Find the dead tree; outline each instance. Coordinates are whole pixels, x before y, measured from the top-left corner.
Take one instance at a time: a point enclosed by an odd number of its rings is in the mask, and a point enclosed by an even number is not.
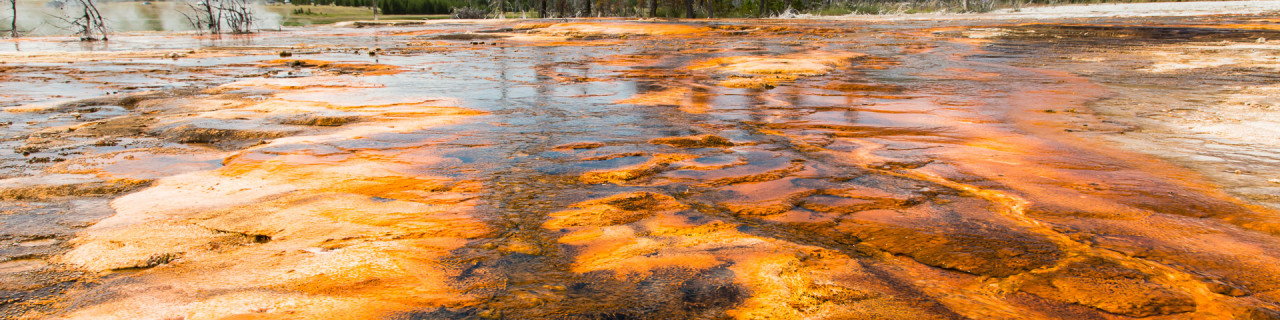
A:
[[[221,27],[223,23],[221,11],[219,8],[220,4],[216,3],[217,0],[201,0],[197,2],[183,2],[186,6],[187,10],[178,9],[178,12],[184,16],[192,26],[199,33],[207,32],[211,34],[216,34],[221,33]]]
[[[220,0],[218,8],[220,18],[230,30],[231,33],[238,34],[253,33],[253,26],[257,21],[249,0]]]
[[[20,36],[17,29],[17,24],[16,22],[18,18],[16,8],[16,0],[10,0],[11,6],[11,17],[12,17],[9,31],[12,38],[16,38]]]
[[[213,5],[206,1],[193,2],[187,1],[184,3],[186,10],[180,7],[176,10],[184,16],[192,27],[198,33],[202,34],[207,30],[210,34],[217,33],[217,24],[214,20]]]
[[[62,11],[64,16],[60,18],[66,22],[70,27],[74,34],[80,35],[80,41],[87,41],[108,40],[108,30],[101,14],[97,8],[94,0],[77,0],[74,2],[63,6]]]
[[[206,17],[205,23],[210,33],[215,34],[221,33],[222,17],[221,11],[216,8],[213,2],[216,0],[202,0],[197,4],[199,4]]]
[[[254,26],[258,21],[250,0],[201,0],[197,2],[185,2],[187,10],[178,10],[198,32],[207,32],[211,34],[219,34],[224,32],[224,27],[227,32],[237,34],[252,33]]]

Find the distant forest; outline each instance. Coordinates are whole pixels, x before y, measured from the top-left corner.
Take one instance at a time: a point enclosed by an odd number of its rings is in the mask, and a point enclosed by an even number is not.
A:
[[[379,11],[384,14],[454,14],[454,18],[476,18],[493,17],[506,13],[524,13],[529,17],[687,17],[691,18],[738,17],[764,17],[790,13],[803,13],[837,15],[853,13],[873,14],[932,12],[940,11],[959,12],[981,12],[1003,8],[1017,8],[1024,5],[1135,2],[1154,2],[1158,0],[918,0],[679,0],[376,0]],[[313,4],[359,7],[373,7],[375,0],[313,0]]]
[[[382,14],[449,14],[453,8],[465,8],[469,6],[468,2],[464,0],[378,0],[378,5]],[[311,2],[317,5],[331,5],[355,7],[373,7],[373,0],[316,0]],[[301,1],[293,2],[297,4],[306,3]]]

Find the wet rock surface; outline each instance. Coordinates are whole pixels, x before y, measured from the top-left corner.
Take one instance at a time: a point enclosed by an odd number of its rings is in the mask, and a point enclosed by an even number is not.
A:
[[[1022,290],[1044,297],[1065,302],[1090,306],[1107,312],[1136,317],[1142,317],[1195,311],[1196,305],[1191,295],[1166,287],[1151,279],[1151,275],[1107,261],[1092,259],[1064,264],[1053,271],[1037,275],[1036,279],[1030,280],[1023,284]]]
[[[981,319],[1274,318],[1280,310],[1280,229],[1268,185],[1271,141],[1237,134],[1224,124],[1261,125],[1270,120],[1269,63],[1251,50],[1270,50],[1274,16],[1083,20],[1029,25],[987,25],[981,20],[926,26],[887,22],[857,25],[815,21],[625,22],[513,22],[307,29],[250,36],[242,44],[140,36],[137,40],[191,51],[180,60],[167,59],[154,48],[116,48],[89,56],[46,39],[21,44],[41,54],[7,54],[0,96],[0,145],[13,152],[0,153],[0,316],[18,319],[278,319],[669,318],[682,319]],[[1197,124],[1192,139],[1223,142],[1223,163],[1248,164],[1228,179],[1179,158],[1212,153],[1190,146],[1149,156],[1140,144],[1179,134],[1169,124]],[[1180,122],[1126,109],[1140,97],[1184,97],[1215,91],[1214,106],[1185,112],[1220,114]],[[1145,84],[1178,84],[1186,74],[1213,80],[1178,90]],[[1221,120],[1232,110],[1248,110],[1261,118]],[[1175,61],[1168,52],[1199,51],[1192,60]],[[1221,51],[1253,58],[1224,62]]]

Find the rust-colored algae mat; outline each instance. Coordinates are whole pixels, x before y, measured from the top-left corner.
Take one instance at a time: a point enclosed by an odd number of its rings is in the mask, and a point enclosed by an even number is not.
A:
[[[0,270],[0,317],[18,319],[1075,319],[1276,319],[1280,317],[1280,70],[1280,21],[1273,15],[1162,18],[1106,18],[1035,22],[964,20],[936,22],[761,20],[620,21],[511,21],[355,28],[321,27],[220,38],[141,34],[83,46],[51,37],[0,41]]]

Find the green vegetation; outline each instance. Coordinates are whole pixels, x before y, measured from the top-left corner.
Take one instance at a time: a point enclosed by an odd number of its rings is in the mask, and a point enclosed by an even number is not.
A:
[[[452,8],[463,7],[469,7],[469,3],[464,0],[384,0],[377,3],[381,13],[390,14],[448,14]],[[317,5],[331,5],[344,6],[371,7],[374,5],[373,0],[311,0]]]
[[[283,18],[282,24],[286,26],[298,26],[318,24],[328,24],[345,21],[370,20],[374,19],[372,9],[368,7],[357,7],[326,5],[273,5],[266,8],[271,11],[280,14]],[[449,18],[449,15],[433,14],[380,14],[378,19],[393,20],[409,20],[442,19]]]

